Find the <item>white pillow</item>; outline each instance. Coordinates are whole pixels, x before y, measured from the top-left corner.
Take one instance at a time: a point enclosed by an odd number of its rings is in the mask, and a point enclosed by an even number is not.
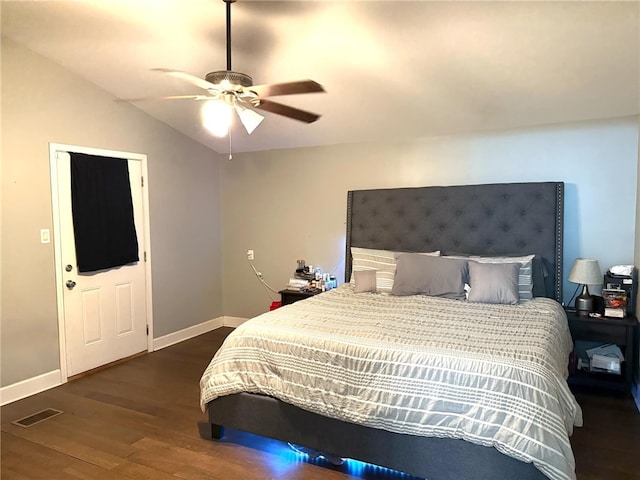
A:
[[[396,256],[406,252],[399,252],[384,250],[371,249],[356,247],[351,247],[352,263],[351,286],[355,285],[355,280],[353,272],[365,270],[376,270],[376,285],[377,293],[391,293],[395,276],[396,266]],[[425,252],[424,255],[435,256],[439,256],[441,251]]]

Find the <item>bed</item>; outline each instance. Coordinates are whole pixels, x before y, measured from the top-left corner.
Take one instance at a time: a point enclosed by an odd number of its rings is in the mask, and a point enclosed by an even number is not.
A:
[[[566,367],[571,345],[566,319],[559,303],[562,297],[563,183],[543,182],[348,191],[344,283],[340,288],[254,318],[234,331],[203,374],[201,404],[207,411],[213,438],[222,438],[224,426],[278,439],[338,456],[356,459],[430,479],[575,478],[573,457],[568,439],[574,425],[581,425],[581,412],[566,384]],[[472,265],[475,273],[486,257],[509,257],[503,264],[515,266],[519,290],[525,263],[517,264],[510,259],[530,256],[531,299],[514,304],[474,302],[407,292],[381,293],[380,267],[373,291],[354,292],[371,282],[370,274],[362,274],[361,252],[394,252],[395,289],[405,284],[397,279],[417,265],[440,265],[445,254],[447,265]],[[247,376],[246,360],[258,366],[258,372]],[[384,356],[365,350],[373,344]],[[482,289],[472,287],[469,296]],[[293,377],[280,379],[285,371]]]

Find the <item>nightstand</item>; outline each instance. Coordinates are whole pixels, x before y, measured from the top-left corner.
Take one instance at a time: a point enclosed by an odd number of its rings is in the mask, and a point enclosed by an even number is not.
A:
[[[281,296],[281,302],[282,306],[294,303],[301,300],[311,297],[318,294],[322,292],[320,289],[300,291],[302,290],[293,290],[285,289],[278,292]]]
[[[634,329],[639,325],[635,316],[629,316],[625,318],[591,317],[579,316],[573,309],[565,309],[574,345],[578,341],[589,341],[604,344],[616,344],[623,352],[624,360],[621,364],[621,374],[597,373],[576,369],[575,373],[569,376],[568,381],[569,385],[594,387],[620,391],[628,394],[631,388],[633,364],[634,360]]]

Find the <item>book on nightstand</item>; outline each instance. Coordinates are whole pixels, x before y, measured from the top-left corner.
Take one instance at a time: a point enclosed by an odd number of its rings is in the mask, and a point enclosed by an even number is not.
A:
[[[604,317],[623,318],[626,316],[627,304],[627,294],[625,290],[619,289],[603,289],[602,294],[604,305]]]

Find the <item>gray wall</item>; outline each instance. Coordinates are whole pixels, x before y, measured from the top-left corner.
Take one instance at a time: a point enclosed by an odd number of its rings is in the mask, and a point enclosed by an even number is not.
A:
[[[1,385],[6,386],[59,368],[59,356],[53,244],[39,244],[39,229],[52,227],[51,195],[49,169],[49,142],[148,154],[153,297],[154,335],[159,337],[222,315],[219,159],[216,154],[131,106],[114,102],[112,96],[52,62],[2,38],[2,135],[1,332]]]
[[[638,158],[638,117],[464,137],[450,137],[393,142],[236,154],[233,161],[222,163],[224,290],[225,315],[248,317],[266,311],[272,299],[254,276],[245,254],[247,249],[255,249],[255,265],[274,289],[283,288],[295,269],[296,259],[301,258],[328,271],[337,266],[338,279],[343,280],[344,239],[347,190],[365,188],[528,181],[564,181],[566,189],[564,269],[565,280],[576,256],[597,258],[604,272],[610,265],[634,263]],[[565,281],[564,295],[567,302],[577,286]]]

